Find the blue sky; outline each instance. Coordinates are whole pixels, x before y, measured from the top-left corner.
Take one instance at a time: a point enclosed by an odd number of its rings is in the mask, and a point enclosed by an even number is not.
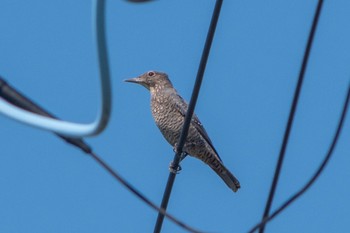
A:
[[[197,105],[196,111],[225,164],[240,180],[242,188],[235,194],[205,165],[195,158],[187,158],[182,164],[183,171],[177,177],[168,209],[171,214],[198,229],[214,232],[245,232],[261,218],[270,186],[309,30],[317,1],[224,1],[222,10]],[[96,152],[129,181],[156,203],[160,203],[168,174],[168,166],[173,157],[173,152],[154,124],[149,108],[149,94],[145,88],[122,81],[152,69],[167,72],[175,86],[185,99],[189,100],[209,23],[215,1],[156,1],[146,4],[133,4],[116,0],[107,2],[107,34],[112,78],[113,106],[111,121],[103,134],[86,139]],[[66,144],[50,133],[29,127],[0,115],[1,134],[0,179],[0,232],[33,232],[152,232],[157,214],[127,191],[91,159],[76,149]],[[91,27],[91,2],[82,0],[70,1],[21,1],[3,0],[0,4],[0,74],[11,84],[51,112],[63,119],[79,122],[93,121],[99,103],[99,88],[96,55]],[[331,142],[341,110],[350,76],[350,31],[348,25],[350,18],[350,2],[345,0],[325,2],[313,46],[302,92],[273,208],[278,206],[305,183],[320,163]],[[350,212],[350,189],[346,182],[349,176],[350,126],[348,117],[333,157],[323,174],[309,192],[267,226],[266,232],[345,232]],[[183,232],[183,230],[166,220],[162,232]]]

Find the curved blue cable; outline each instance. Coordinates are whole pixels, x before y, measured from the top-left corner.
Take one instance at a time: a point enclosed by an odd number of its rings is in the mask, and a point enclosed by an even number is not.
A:
[[[38,115],[14,106],[10,104],[1,98],[0,99],[0,113],[21,122],[43,129],[49,130],[59,134],[75,137],[82,137],[95,135],[104,130],[109,120],[111,109],[111,91],[110,78],[105,32],[105,0],[94,0],[93,8],[94,12],[94,20],[93,24],[96,37],[98,62],[99,68],[99,73],[101,84],[101,106],[95,121],[89,124],[82,124],[58,120]]]

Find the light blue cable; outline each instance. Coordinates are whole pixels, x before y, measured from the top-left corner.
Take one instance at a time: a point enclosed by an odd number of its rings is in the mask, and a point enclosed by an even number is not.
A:
[[[105,31],[105,0],[94,0],[93,8],[94,20],[93,24],[96,37],[98,62],[99,68],[99,73],[101,84],[101,107],[95,121],[89,124],[81,124],[63,121],[42,116],[32,113],[12,105],[0,98],[0,112],[9,117],[21,122],[43,129],[49,130],[59,134],[75,137],[82,137],[95,135],[104,130],[109,120],[111,109],[111,92],[110,77],[106,44]]]

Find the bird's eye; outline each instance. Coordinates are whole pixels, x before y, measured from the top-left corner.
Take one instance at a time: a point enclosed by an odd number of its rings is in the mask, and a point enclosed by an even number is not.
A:
[[[148,74],[149,77],[151,77],[155,75],[155,72],[151,71],[149,71]]]

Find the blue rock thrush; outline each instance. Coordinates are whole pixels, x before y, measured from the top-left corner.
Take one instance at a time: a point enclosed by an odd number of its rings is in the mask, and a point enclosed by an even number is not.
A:
[[[184,121],[186,112],[188,108],[187,104],[174,88],[167,74],[155,71],[150,71],[138,77],[126,80],[124,81],[140,84],[149,90],[151,94],[151,111],[156,124],[167,141],[175,148],[180,136]],[[240,188],[240,183],[230,171],[224,166],[222,161],[214,147],[206,131],[196,115],[194,114],[190,125],[188,135],[183,150],[183,152],[201,160],[212,168],[222,179],[227,185],[230,188],[235,192]]]

